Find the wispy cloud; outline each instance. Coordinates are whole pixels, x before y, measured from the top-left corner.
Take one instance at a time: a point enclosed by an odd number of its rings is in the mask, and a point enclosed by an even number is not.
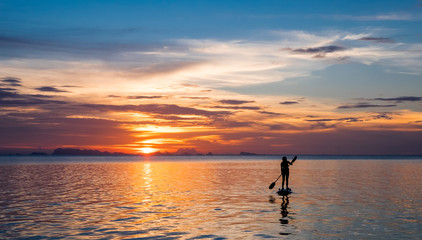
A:
[[[336,107],[339,109],[343,109],[360,108],[384,108],[394,107],[398,106],[393,104],[387,105],[370,104],[366,103],[361,103],[359,104],[343,105]]]
[[[179,97],[182,98],[186,99],[201,100],[207,100],[212,98],[209,97]]]
[[[44,92],[68,92],[68,91],[57,89],[59,88],[48,86],[45,86],[41,87],[35,88],[36,90]]]
[[[372,15],[326,15],[322,17],[327,18],[339,20],[360,21],[417,21],[422,19],[422,16],[420,15],[413,14],[408,12],[393,12],[389,13],[380,14]]]
[[[394,115],[393,113],[389,112],[384,112],[382,113],[377,113],[372,117],[375,119],[385,119],[390,120],[392,119],[392,115]]]
[[[280,102],[280,104],[284,105],[288,105],[299,104],[299,102],[295,101],[283,101],[285,102]]]
[[[305,121],[312,122],[334,122],[332,121],[341,122],[358,122],[363,121],[359,118],[353,117],[349,117],[345,118],[339,118],[335,119],[331,118],[321,119],[309,119]]]
[[[339,46],[332,45],[328,46],[325,46],[309,48],[305,48],[293,49],[292,52],[299,53],[309,53],[313,54],[318,53],[329,53],[346,50],[346,48]]]
[[[6,88],[0,88],[0,107],[11,107],[28,106],[51,105],[59,105],[63,106],[63,104],[67,104],[67,102],[66,101],[62,101],[50,99],[44,99],[49,97],[47,97],[43,95],[23,94],[17,93],[16,89]]]
[[[260,107],[252,106],[215,106],[212,108],[226,109],[243,110],[258,110],[262,109]]]
[[[0,83],[0,87],[2,85],[16,87],[21,86],[21,82],[20,78],[12,77],[3,77],[5,78],[0,78],[0,82],[4,82],[2,83]]]
[[[218,101],[223,104],[235,105],[239,105],[247,103],[254,103],[255,101],[239,100],[220,100],[222,101]]]
[[[403,97],[389,98],[375,98],[370,100],[385,101],[391,101],[399,103],[402,102],[413,102],[422,101],[422,97],[410,96],[401,96]]]
[[[395,41],[393,39],[384,37],[361,37],[363,38],[359,38],[358,40],[367,41],[371,41],[381,43],[394,43]]]
[[[126,98],[131,99],[156,99],[163,98],[163,96],[129,96]]]
[[[284,114],[274,112],[266,111],[259,111],[259,113],[270,115],[282,115]]]

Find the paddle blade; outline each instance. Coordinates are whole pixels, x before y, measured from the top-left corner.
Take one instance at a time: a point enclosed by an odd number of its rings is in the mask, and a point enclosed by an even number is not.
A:
[[[274,182],[270,184],[269,189],[273,189],[276,183],[277,182]]]
[[[295,156],[291,163],[292,164],[296,161],[297,157],[298,156]]]

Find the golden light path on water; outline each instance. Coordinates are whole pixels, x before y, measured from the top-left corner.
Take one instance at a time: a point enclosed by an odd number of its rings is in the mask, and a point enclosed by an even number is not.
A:
[[[279,159],[261,157],[215,157],[143,158],[114,157],[108,158],[64,157],[46,159],[18,164],[0,164],[1,193],[0,206],[0,238],[18,238],[29,237],[36,238],[97,239],[104,238],[127,239],[257,239],[272,238],[309,239],[321,238],[328,239],[358,239],[369,237],[388,239],[398,239],[421,236],[420,227],[422,203],[420,173],[422,169],[422,160],[298,160],[291,168],[290,186],[294,193],[283,198],[267,187],[279,174]]]

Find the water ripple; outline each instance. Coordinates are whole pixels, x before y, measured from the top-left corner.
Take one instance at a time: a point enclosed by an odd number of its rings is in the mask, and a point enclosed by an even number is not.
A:
[[[205,239],[270,239],[274,238],[305,239],[359,239],[363,238],[402,239],[422,239],[422,209],[421,180],[422,161],[367,161],[351,160],[343,161],[329,160],[299,161],[292,167],[291,182],[294,193],[288,196],[279,196],[273,191],[268,190],[268,186],[279,173],[279,161],[240,161],[139,162],[73,163],[0,165],[0,239]]]

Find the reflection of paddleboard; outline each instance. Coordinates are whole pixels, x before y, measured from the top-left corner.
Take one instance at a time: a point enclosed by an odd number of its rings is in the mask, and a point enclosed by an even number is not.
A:
[[[288,195],[292,193],[291,189],[279,189],[277,192],[277,194],[282,195]]]

